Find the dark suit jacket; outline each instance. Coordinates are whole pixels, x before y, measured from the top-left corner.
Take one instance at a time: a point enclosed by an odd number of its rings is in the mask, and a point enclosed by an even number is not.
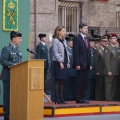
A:
[[[83,69],[87,69],[85,68],[90,67],[91,63],[89,62],[91,61],[90,56],[90,48],[89,39],[87,36],[88,47],[87,49],[84,41],[80,33],[77,37],[76,35],[74,42],[73,40],[73,57],[74,59],[73,60],[74,64],[73,62],[73,67],[76,68],[76,66],[80,66],[82,70]]]
[[[2,49],[1,54],[1,58],[0,62],[3,67],[2,70],[1,77],[2,75],[2,80],[7,81],[11,80],[10,79],[10,69],[8,67],[16,64],[17,63],[21,62],[22,60],[22,55],[20,50],[18,47],[18,50],[14,48],[12,44],[10,42],[9,45],[7,45]]]
[[[38,57],[37,57],[37,59],[45,59],[46,61],[44,62],[44,69],[48,69],[49,68],[49,64],[48,64],[48,48],[47,48],[47,45],[44,46],[41,42],[37,45],[37,47],[36,47],[36,53]],[[39,58],[38,58],[39,57]]]
[[[108,72],[112,72],[112,75],[119,75],[119,57],[118,50],[115,46],[114,48],[110,43],[109,45],[105,47],[104,51],[104,55],[105,69],[105,75],[109,74],[108,73]]]

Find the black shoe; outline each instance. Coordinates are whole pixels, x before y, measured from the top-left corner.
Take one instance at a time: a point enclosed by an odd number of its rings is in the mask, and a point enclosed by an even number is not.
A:
[[[4,120],[9,120],[9,117],[4,117]]]
[[[83,103],[91,103],[85,100],[83,100]]]
[[[64,104],[59,100],[61,99],[57,99],[56,101],[55,99],[55,105],[56,103],[59,104]]]
[[[81,98],[80,100],[76,100],[76,103],[84,103],[84,102]]]
[[[68,104],[63,100],[65,99],[60,99],[63,105],[64,104]]]

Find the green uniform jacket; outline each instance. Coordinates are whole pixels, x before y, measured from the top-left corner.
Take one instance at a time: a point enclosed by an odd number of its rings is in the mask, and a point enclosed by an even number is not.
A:
[[[49,68],[49,64],[48,64],[48,48],[47,48],[47,45],[44,46],[41,42],[37,45],[37,47],[36,47],[36,54],[37,54],[37,56],[38,56],[37,59],[45,59],[45,62],[44,62],[44,69],[48,69]],[[38,58],[38,57],[40,57]]]
[[[3,67],[2,70],[1,77],[2,75],[2,80],[7,81],[11,80],[10,79],[10,68],[8,68],[8,67],[16,64],[22,61],[22,55],[20,50],[19,47],[14,48],[12,44],[10,42],[9,45],[7,45],[2,49],[1,54],[1,58],[0,62]]]
[[[104,48],[103,50],[101,46],[99,46],[99,48],[94,50],[94,66],[95,74],[98,73],[101,75],[104,75],[104,66],[105,68],[104,61],[104,57],[103,59],[104,55]]]
[[[105,46],[104,54],[105,68],[105,75],[109,74],[108,73],[108,72],[112,72],[112,75],[119,75],[119,57],[118,50],[115,46],[114,48],[110,43],[106,48]]]

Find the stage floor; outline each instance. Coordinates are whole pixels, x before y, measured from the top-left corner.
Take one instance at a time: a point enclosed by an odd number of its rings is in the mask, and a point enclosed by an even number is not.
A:
[[[71,102],[67,102],[67,104],[58,104],[45,102],[44,105],[44,116],[47,117],[57,117],[70,116],[74,116],[89,115],[95,115],[110,114],[120,114],[120,102],[103,101],[90,101],[90,103],[89,104],[83,103],[85,104],[76,104],[75,101],[69,101]]]
[[[74,116],[78,116],[95,115],[110,114],[120,114],[120,102],[102,101],[90,101],[90,103],[88,104],[76,104],[76,102],[74,101],[70,101],[68,102],[66,103],[68,104],[56,104],[52,102],[51,103],[45,102],[44,105],[44,117],[61,117]],[[0,106],[0,114],[2,117],[3,113],[3,106]]]

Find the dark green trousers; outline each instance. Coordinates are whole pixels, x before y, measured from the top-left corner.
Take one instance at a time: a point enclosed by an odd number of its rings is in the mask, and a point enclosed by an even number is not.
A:
[[[10,81],[3,81],[3,113],[5,118],[8,118],[9,117],[9,113],[10,101]]]
[[[105,76],[105,100],[110,101],[115,101],[117,96],[116,97],[117,86],[118,76],[112,75],[114,76]]]
[[[97,75],[95,77],[95,100],[102,101],[106,100],[105,99],[105,76]]]

